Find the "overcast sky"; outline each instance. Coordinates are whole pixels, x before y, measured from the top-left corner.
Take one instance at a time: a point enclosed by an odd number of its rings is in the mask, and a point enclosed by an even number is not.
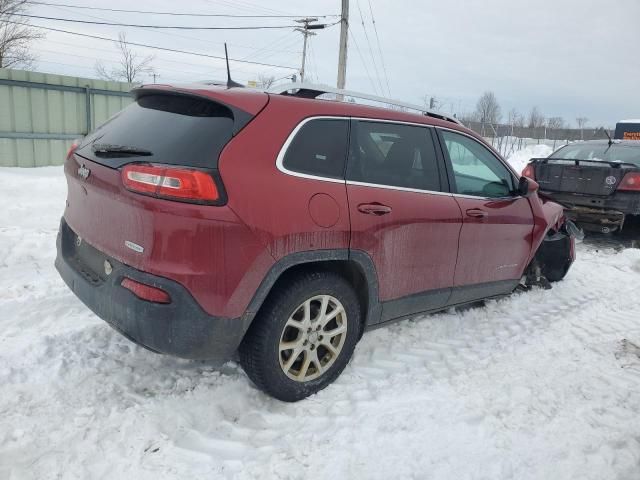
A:
[[[500,101],[504,115],[513,107],[526,114],[535,104],[546,116],[560,116],[575,125],[576,116],[589,117],[589,125],[614,125],[619,118],[640,118],[640,0],[471,0],[371,0],[371,10],[369,0],[351,0],[347,87],[422,104],[423,96],[435,96],[444,110],[461,114],[473,110],[478,97],[486,90],[492,90]],[[114,38],[122,31],[130,41],[217,55],[224,55],[223,42],[228,41],[231,57],[300,68],[303,35],[290,29],[238,31],[154,31],[144,29],[88,25],[33,19],[31,23]],[[100,7],[192,13],[314,15],[339,15],[341,0],[272,0],[268,2],[227,0],[192,0],[179,2],[164,0],[51,0],[58,3]],[[37,70],[93,77],[95,60],[100,58],[108,67],[118,56],[112,43],[48,31],[46,39],[35,44],[39,59]],[[196,18],[110,12],[32,5],[31,15],[129,23],[204,26],[293,25],[293,18],[252,19],[203,17]],[[225,78],[223,61],[137,48],[141,56],[155,54],[154,65],[161,82]],[[306,79],[335,86],[337,71],[339,25],[334,25],[311,37]],[[296,72],[292,69],[232,63],[232,74],[238,82],[256,79],[261,74],[281,78]],[[337,17],[319,18],[321,23],[336,23]],[[380,47],[372,21],[372,9]]]

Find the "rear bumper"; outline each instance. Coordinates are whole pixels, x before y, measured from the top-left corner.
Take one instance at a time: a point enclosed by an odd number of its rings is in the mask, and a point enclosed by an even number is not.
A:
[[[232,319],[211,316],[206,313],[183,286],[171,280],[139,271],[103,254],[89,245],[83,244],[82,248],[91,250],[90,261],[83,260],[76,252],[76,235],[62,219],[57,241],[57,254],[55,265],[61,277],[78,298],[97,315],[122,334],[136,343],[152,351],[190,359],[206,359],[225,360],[230,358],[237,349],[250,322],[242,318]],[[165,290],[171,297],[171,303],[163,304],[144,301],[120,285],[124,277]],[[113,270],[108,275],[100,267],[106,259]]]
[[[616,192],[608,196],[601,196],[583,195],[571,193],[541,191],[542,195],[565,206],[565,215],[572,220],[587,230],[608,232],[617,230],[623,227],[626,215],[640,215],[640,193],[628,192]]]

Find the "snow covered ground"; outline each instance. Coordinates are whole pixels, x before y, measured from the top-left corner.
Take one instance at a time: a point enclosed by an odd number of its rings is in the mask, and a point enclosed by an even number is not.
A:
[[[640,479],[640,251],[579,245],[577,262],[566,279],[549,291],[537,290],[459,312],[453,311],[407,321],[366,334],[357,348],[354,359],[336,383],[317,395],[296,404],[283,404],[257,391],[235,363],[220,366],[159,356],[133,345],[88,311],[62,283],[53,267],[56,231],[63,208],[66,189],[60,166],[36,169],[0,169],[0,467],[0,479],[317,478],[400,479]]]
[[[512,154],[509,158],[509,163],[515,168],[517,172],[521,172],[530,160],[532,158],[544,158],[549,156],[553,151],[552,147],[544,144],[540,144],[538,145],[531,145]]]

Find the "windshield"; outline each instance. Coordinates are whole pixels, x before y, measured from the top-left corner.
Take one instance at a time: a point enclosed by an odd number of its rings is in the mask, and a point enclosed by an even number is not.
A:
[[[564,147],[552,154],[549,158],[559,159],[582,160],[592,160],[617,161],[627,163],[631,163],[640,166],[640,144],[637,146],[614,144],[610,146],[607,144],[572,144]]]

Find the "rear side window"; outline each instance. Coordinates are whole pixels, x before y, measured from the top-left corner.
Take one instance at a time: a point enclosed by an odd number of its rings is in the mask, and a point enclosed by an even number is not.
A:
[[[348,143],[348,121],[344,119],[312,119],[303,125],[293,139],[286,151],[283,161],[283,166],[288,170],[309,175],[339,179],[343,179]]]
[[[137,161],[206,168],[217,168],[218,158],[223,148],[232,139],[234,124],[233,113],[227,107],[209,100],[195,97],[163,94],[151,94],[143,96],[113,117],[85,138],[77,153],[99,163],[116,168],[127,163]]]
[[[429,128],[409,125],[378,122],[359,121],[352,141],[354,145],[351,149],[347,176],[348,180],[431,191],[439,191],[441,188],[438,163],[432,135]]]

